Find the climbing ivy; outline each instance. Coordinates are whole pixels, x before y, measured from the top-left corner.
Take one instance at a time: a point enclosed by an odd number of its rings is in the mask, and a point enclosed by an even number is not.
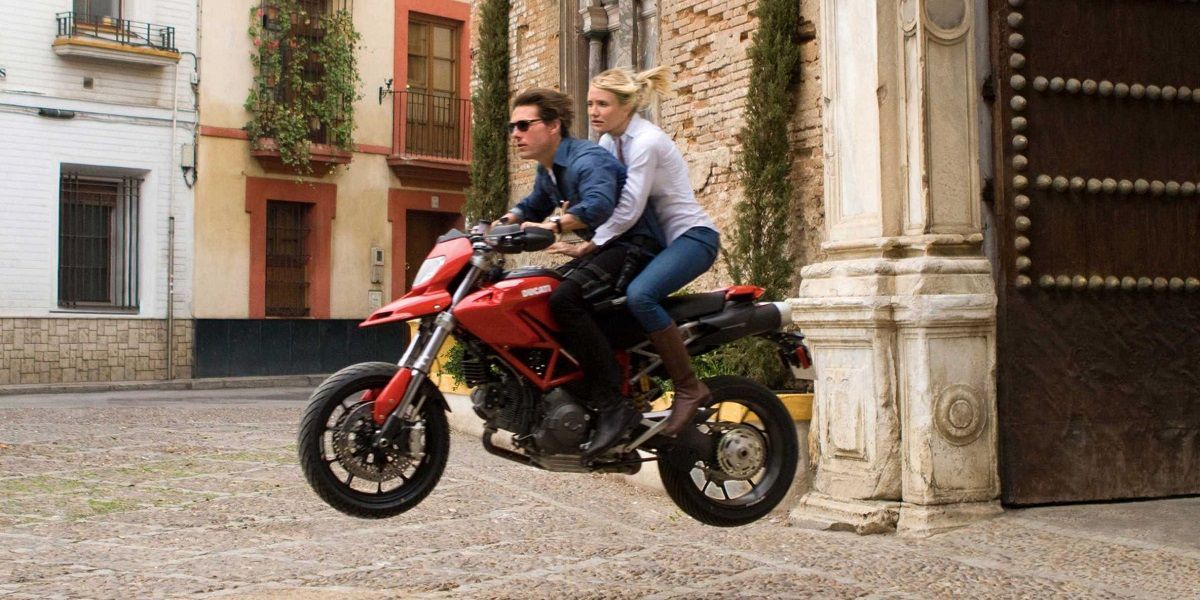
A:
[[[249,34],[255,45],[250,57],[256,73],[245,106],[252,116],[245,128],[255,145],[265,138],[273,139],[282,161],[301,172],[309,172],[310,144],[315,133],[323,129],[326,133],[325,142],[341,150],[353,149],[354,107],[361,81],[356,68],[355,50],[361,35],[355,31],[349,11],[343,9],[327,14],[310,14],[304,5],[296,0],[275,0],[252,10]],[[314,63],[321,66],[312,73],[305,73],[305,65]]]

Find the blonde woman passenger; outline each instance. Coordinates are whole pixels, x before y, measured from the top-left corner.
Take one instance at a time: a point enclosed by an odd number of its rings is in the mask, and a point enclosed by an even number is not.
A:
[[[695,198],[686,163],[671,138],[662,129],[638,115],[657,95],[669,94],[669,71],[665,66],[638,73],[625,69],[611,69],[600,74],[591,81],[587,99],[588,118],[592,129],[602,135],[599,144],[627,167],[627,178],[617,205],[610,219],[597,229],[591,242],[570,247],[558,246],[556,250],[572,256],[583,255],[619,236],[636,223],[647,208],[651,209],[661,228],[666,246],[633,280],[626,289],[627,306],[654,345],[674,383],[675,396],[664,434],[677,435],[710,397],[709,389],[694,375],[686,347],[676,326],[661,305],[662,300],[709,269],[717,257],[720,241],[714,223]]]

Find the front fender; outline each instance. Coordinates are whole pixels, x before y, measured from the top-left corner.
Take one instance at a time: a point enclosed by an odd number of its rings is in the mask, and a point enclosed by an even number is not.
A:
[[[405,321],[426,316],[445,310],[451,303],[451,295],[446,290],[438,290],[412,297],[406,296],[398,299],[374,311],[359,327],[365,327],[389,323]]]

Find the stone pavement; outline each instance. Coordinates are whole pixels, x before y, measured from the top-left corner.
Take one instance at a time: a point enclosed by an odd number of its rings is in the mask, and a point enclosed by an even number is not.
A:
[[[296,464],[294,437],[307,388],[245,390],[132,391],[0,398],[0,598],[214,597],[219,598],[695,598],[1173,598],[1200,597],[1200,498],[1008,511],[996,519],[926,539],[814,531],[787,526],[783,513],[743,529],[718,529],[700,525],[679,512],[666,497],[612,476],[563,475],[540,472],[485,454],[477,440],[455,433],[450,461],[442,483],[422,505],[400,517],[379,521],[356,520],[329,509],[308,489]]]

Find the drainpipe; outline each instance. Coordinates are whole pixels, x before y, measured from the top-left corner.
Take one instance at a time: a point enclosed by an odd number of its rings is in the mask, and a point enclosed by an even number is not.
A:
[[[174,347],[174,333],[173,329],[174,321],[174,290],[175,268],[174,252],[175,222],[175,179],[178,175],[175,170],[177,154],[176,146],[177,140],[178,86],[178,61],[173,68],[172,81],[173,85],[171,129],[169,150],[170,158],[170,166],[168,170],[169,185],[168,200],[168,248],[167,283],[167,316],[166,349],[167,380],[175,380],[173,355]]]
[[[175,379],[174,347],[175,343],[174,325],[175,279],[176,270],[175,259],[175,204],[176,176],[183,176],[182,171],[176,172],[177,160],[181,157],[177,147],[178,107],[178,73],[179,62],[174,65],[172,78],[173,84],[171,129],[169,150],[171,166],[168,173],[169,182],[168,225],[167,308],[166,354],[167,380]],[[180,55],[190,55],[194,62],[193,70],[198,72],[198,54],[185,51]],[[199,126],[198,109],[197,111],[195,127]]]

